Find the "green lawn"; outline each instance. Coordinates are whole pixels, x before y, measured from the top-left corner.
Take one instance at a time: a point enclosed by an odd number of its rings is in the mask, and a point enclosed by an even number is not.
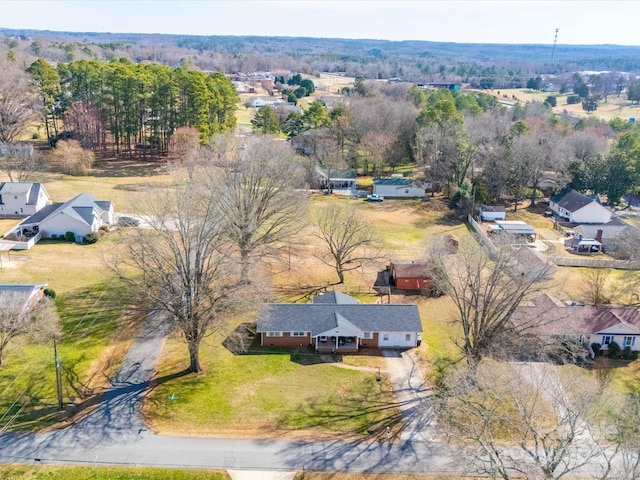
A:
[[[186,470],[161,468],[125,467],[83,466],[33,466],[1,465],[0,470],[0,480],[41,480],[54,478],[58,480],[73,480],[82,479],[105,480],[152,480],[156,479],[179,480],[227,480],[231,477],[225,472],[190,469]]]
[[[105,385],[107,376],[114,373],[130,340],[129,329],[116,330],[124,326],[121,320],[127,304],[132,300],[129,291],[117,280],[88,284],[84,287],[58,296],[56,302],[62,325],[62,336],[58,341],[58,355],[61,366],[63,386],[63,398],[66,404],[71,396],[81,399],[90,397],[100,392]],[[62,419],[64,414],[57,411],[53,341],[46,339],[44,343],[34,344],[19,338],[7,348],[4,363],[0,369],[0,416],[5,415],[0,423],[2,427],[10,425],[11,429],[38,429]]]
[[[224,434],[236,436],[272,436],[299,430],[318,435],[328,432],[344,434],[361,434],[378,427],[398,414],[388,379],[377,382],[375,373],[344,369],[324,363],[311,351],[296,353],[264,353],[248,355],[235,355],[209,341],[201,351],[202,361],[208,371],[204,374],[177,378],[156,388],[146,403],[145,412],[152,429],[165,433],[188,432],[201,435]],[[185,365],[186,349],[176,339],[167,342],[160,365],[159,377],[176,372],[176,365]]]
[[[94,245],[79,245],[62,241],[41,241],[28,251],[3,253],[0,271],[0,283],[46,283],[57,293],[56,302],[62,323],[62,335],[58,342],[58,352],[63,374],[63,397],[66,404],[72,396],[78,399],[95,395],[108,383],[108,376],[115,372],[138,326],[134,315],[122,318],[127,306],[132,302],[131,292],[116,278],[107,265],[111,254],[117,249],[117,233],[111,232]],[[0,368],[0,428],[7,426],[13,429],[38,429],[60,420],[62,416],[57,410],[52,339],[42,339],[40,345],[20,336],[7,347],[3,364]],[[65,200],[82,191],[90,193],[100,199],[115,199],[123,204],[131,191],[120,187],[155,181],[162,177],[67,177],[58,175],[49,177],[45,184],[54,200]],[[111,172],[131,162],[110,165]]]

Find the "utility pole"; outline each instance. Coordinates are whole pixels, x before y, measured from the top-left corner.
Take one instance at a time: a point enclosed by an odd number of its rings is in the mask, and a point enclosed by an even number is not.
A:
[[[62,388],[62,382],[60,370],[60,364],[58,360],[57,349],[56,337],[54,336],[53,340],[54,348],[54,356],[56,372],[56,385],[57,389],[58,409],[61,410],[63,409]]]

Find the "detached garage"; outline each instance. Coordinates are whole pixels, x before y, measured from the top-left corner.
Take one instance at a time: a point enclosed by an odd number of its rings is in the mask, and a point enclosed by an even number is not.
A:
[[[425,194],[425,188],[417,185],[412,180],[398,177],[394,177],[390,178],[383,178],[375,179],[373,185],[373,193],[386,198],[422,198]]]

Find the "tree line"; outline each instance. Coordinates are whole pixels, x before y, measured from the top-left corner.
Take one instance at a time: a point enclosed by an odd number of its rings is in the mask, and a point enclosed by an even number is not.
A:
[[[198,130],[203,141],[213,134],[233,130],[236,124],[235,111],[238,98],[232,83],[221,72],[206,73],[181,67],[175,68],[154,64],[135,64],[124,58],[107,62],[81,60],[52,66],[43,59],[38,59],[27,68],[37,87],[46,134],[51,146],[59,139],[71,137],[80,141],[88,149],[106,151],[111,148],[116,155],[134,155],[163,154],[167,152],[173,131],[181,127],[192,127]]]
[[[618,119],[606,122],[594,118],[578,120],[564,114],[555,114],[548,103],[533,102],[506,108],[494,97],[478,92],[463,92],[447,90],[425,90],[415,85],[366,82],[361,78],[352,89],[346,91],[342,102],[329,108],[318,100],[301,113],[283,111],[278,108],[264,107],[258,109],[251,124],[264,133],[283,133],[290,137],[292,147],[326,168],[356,168],[365,175],[384,176],[401,164],[414,164],[422,173],[417,179],[434,190],[443,190],[457,205],[464,206],[474,201],[482,203],[512,200],[516,209],[519,203],[527,198],[534,204],[547,193],[551,182],[555,192],[568,185],[582,192],[606,195],[610,204],[619,204],[622,196],[640,186],[640,129],[631,122]]]

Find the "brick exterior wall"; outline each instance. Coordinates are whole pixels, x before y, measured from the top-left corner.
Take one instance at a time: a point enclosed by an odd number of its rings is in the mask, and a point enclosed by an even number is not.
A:
[[[304,337],[292,337],[289,332],[283,332],[283,337],[268,337],[266,332],[261,332],[261,345],[266,346],[274,346],[293,347],[306,346],[311,344],[311,338],[309,333]]]
[[[361,339],[360,344],[361,347],[377,348],[378,347],[378,343],[379,333],[375,332],[374,332],[371,339]]]

